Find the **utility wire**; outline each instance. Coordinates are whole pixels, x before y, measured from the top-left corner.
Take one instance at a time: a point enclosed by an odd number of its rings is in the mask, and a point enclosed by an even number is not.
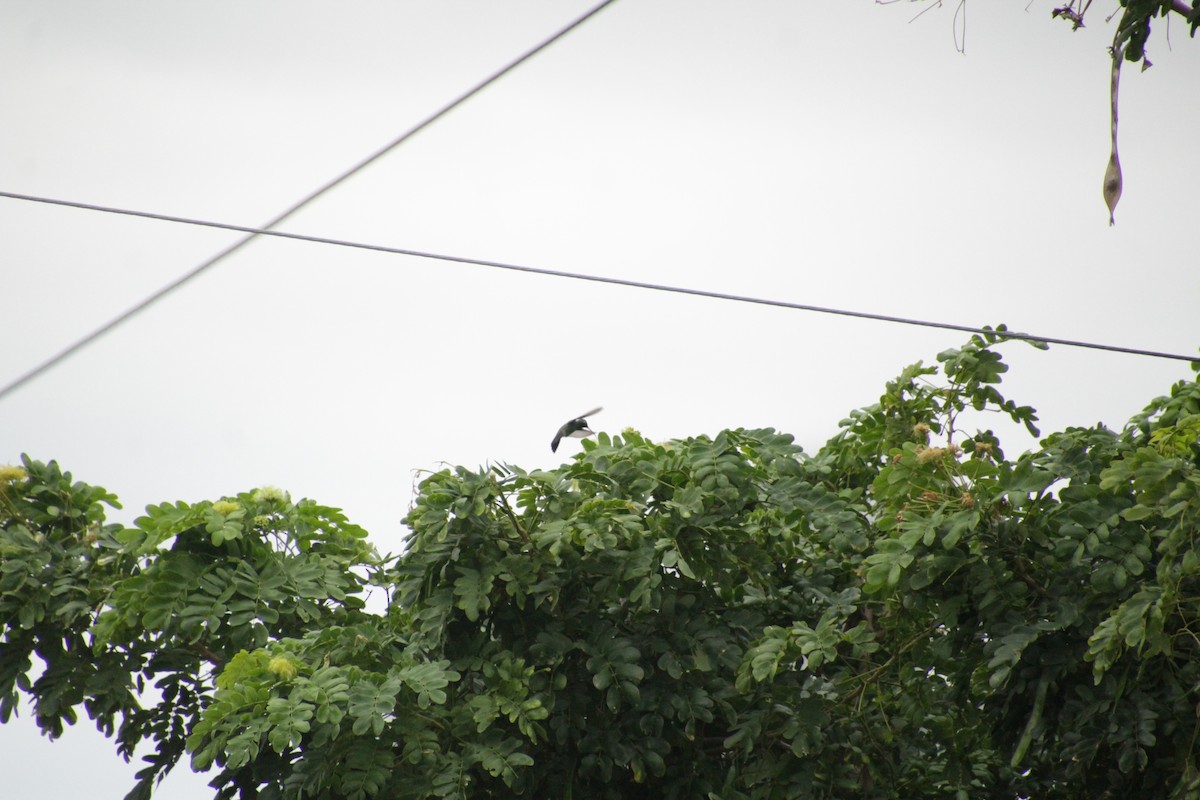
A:
[[[261,235],[314,243],[445,261],[496,269],[724,300],[901,324],[957,331],[974,334],[995,335],[1005,338],[1190,362],[1200,361],[1200,355],[1192,356],[1025,333],[865,312],[661,284],[453,255],[230,224],[162,214],[109,207],[92,204],[0,191],[0,197],[67,207],[240,232],[255,236]],[[0,390],[1,398],[28,378],[24,378]]]
[[[0,389],[0,399],[34,379],[94,341],[111,331],[236,252],[258,236],[266,233],[320,197],[384,156],[483,90],[584,23],[617,0],[604,0],[588,11],[469,89],[377,151],[310,193],[258,228],[231,226],[211,226],[244,232],[249,235],[239,240],[62,350]]]

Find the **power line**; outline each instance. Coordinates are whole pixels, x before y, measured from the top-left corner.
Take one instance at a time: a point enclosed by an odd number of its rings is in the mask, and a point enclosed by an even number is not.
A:
[[[377,151],[310,193],[270,220],[260,228],[229,226],[212,226],[244,232],[248,235],[234,243],[70,345],[0,389],[0,399],[34,379],[97,339],[111,331],[239,250],[255,238],[266,233],[323,195],[387,154],[498,80],[590,19],[617,0],[603,0],[594,7],[469,89]],[[21,200],[19,195],[7,195]]]
[[[1011,331],[997,331],[993,329],[828,307],[603,276],[446,254],[309,235],[147,212],[0,191],[0,197],[80,209],[239,232],[334,246],[353,248],[532,274],[716,299],[901,324],[949,330],[974,334],[995,334],[1006,338],[1190,362],[1200,361],[1200,355],[1192,356]],[[15,383],[0,390],[0,398],[20,384]]]

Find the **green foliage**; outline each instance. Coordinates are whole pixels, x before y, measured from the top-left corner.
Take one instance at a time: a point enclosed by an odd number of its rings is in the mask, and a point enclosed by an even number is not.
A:
[[[1200,2],[1193,1],[1190,8],[1186,13],[1170,0],[1119,0],[1123,10],[1118,25],[1114,48],[1124,47],[1124,59],[1133,62],[1143,61],[1145,66],[1149,66],[1145,53],[1145,46],[1151,31],[1151,20],[1159,17],[1166,19],[1173,10],[1177,11],[1183,16],[1190,28],[1190,34],[1193,38],[1200,23]]]
[[[362,588],[381,565],[362,532],[337,511],[306,501],[294,504],[279,490],[263,489],[214,502],[153,505],[132,527],[104,523],[103,505],[116,506],[115,498],[103,490],[75,482],[54,463],[44,464],[25,458],[25,478],[0,485],[0,554],[3,558],[0,618],[4,623],[0,652],[0,718],[9,719],[22,690],[33,699],[37,723],[52,737],[77,720],[80,704],[103,732],[116,737],[119,752],[128,759],[143,742],[155,748],[129,797],[147,797],[153,784],[186,753],[186,742],[214,697],[214,673],[244,694],[231,708],[258,708],[249,698],[266,699],[262,688],[236,678],[252,664],[237,653],[260,649],[272,641],[318,628],[371,619],[363,613]],[[278,705],[272,717],[250,722],[231,720],[238,734],[229,756],[238,767],[251,762],[262,749],[255,732],[271,732],[273,743],[300,740],[302,709],[281,719]],[[37,671],[33,655],[45,666],[36,682],[29,677]],[[161,699],[149,703],[148,686],[155,688]]]
[[[1037,435],[1035,411],[1000,395],[1002,327],[904,370],[874,405],[852,413],[826,446],[810,455],[773,430],[739,430],[659,444],[631,431],[584,441],[582,454],[554,471],[455,468],[429,475],[405,521],[413,532],[403,556],[381,560],[339,512],[268,489],[210,502],[153,505],[132,527],[105,524],[102,506],[116,500],[38,461],[0,472],[0,712],[7,720],[22,692],[32,699],[39,724],[54,736],[84,708],[127,757],[143,741],[153,750],[131,797],[147,797],[155,779],[187,754],[195,770],[210,770],[217,797],[308,798],[741,798],[1200,798],[1197,697],[1200,680],[1200,385],[1182,381],[1117,433],[1100,426],[1053,432],[1034,450],[1007,460],[994,431],[966,426],[997,412]],[[389,592],[386,613],[369,613],[362,597],[373,586]]]

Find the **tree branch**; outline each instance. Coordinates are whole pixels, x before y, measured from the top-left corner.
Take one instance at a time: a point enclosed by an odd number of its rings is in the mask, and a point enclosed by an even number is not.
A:
[[[204,645],[198,642],[187,645],[187,648],[203,658],[215,667],[223,667],[226,660]]]

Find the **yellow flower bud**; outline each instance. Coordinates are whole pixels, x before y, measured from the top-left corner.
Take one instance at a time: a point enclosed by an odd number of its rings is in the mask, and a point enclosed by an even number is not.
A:
[[[0,465],[0,484],[7,484],[25,480],[28,476],[27,472],[24,468],[10,465]]]
[[[284,681],[289,681],[295,678],[298,673],[298,669],[291,659],[284,655],[278,655],[271,658],[267,666],[269,671],[278,678]]]

